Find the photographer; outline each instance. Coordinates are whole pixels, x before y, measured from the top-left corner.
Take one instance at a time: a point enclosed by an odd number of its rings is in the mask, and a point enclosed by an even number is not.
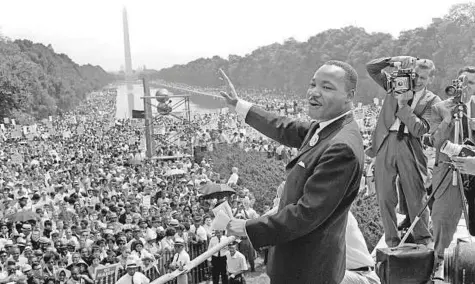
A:
[[[462,213],[463,206],[461,193],[458,186],[454,186],[452,182],[453,180],[452,169],[450,165],[451,158],[440,151],[442,145],[448,140],[454,143],[454,130],[455,124],[453,111],[457,104],[457,97],[451,97],[432,107],[432,122],[437,125],[432,132],[432,143],[436,149],[436,164],[434,168],[432,186],[436,192],[434,195],[434,201],[432,209],[432,217],[435,242],[435,253],[438,258],[436,265],[437,270],[435,276],[437,278],[442,278],[444,251],[450,244],[452,240]],[[464,67],[458,73],[459,78],[463,77],[467,77],[467,86],[461,99],[460,104],[466,105],[466,112],[468,119],[460,119],[464,128],[470,131],[464,131],[464,139],[468,138],[473,141],[475,126],[471,119],[475,117],[475,103],[472,102],[472,97],[475,96],[475,67]],[[460,159],[454,158],[459,168],[464,172],[474,173],[473,167],[467,166],[474,161],[470,159],[460,162]],[[474,200],[467,196],[470,204]],[[474,182],[471,179],[469,186],[473,186]]]
[[[439,102],[440,98],[428,90],[427,86],[433,78],[435,70],[434,62],[426,59],[421,60],[408,56],[400,56],[375,59],[367,64],[367,70],[370,76],[389,93],[386,96],[374,131],[372,135],[372,146],[367,150],[366,154],[371,157],[375,157],[375,182],[385,235],[385,240],[388,247],[395,247],[400,243],[395,209],[398,203],[398,196],[395,182],[398,175],[399,177],[401,193],[405,198],[410,223],[421,209],[424,203],[426,195],[424,184],[424,179],[427,174],[427,159],[424,154],[421,139],[423,135],[429,132],[430,113],[432,105]],[[398,61],[403,69],[410,69],[416,73],[415,85],[407,91],[393,92],[389,79],[395,79],[383,69],[393,66]],[[431,241],[431,235],[428,229],[428,213],[427,210],[413,230],[414,242],[428,245]]]

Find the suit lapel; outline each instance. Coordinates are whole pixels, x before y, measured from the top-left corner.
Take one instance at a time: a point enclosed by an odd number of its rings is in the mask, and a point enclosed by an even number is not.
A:
[[[291,168],[300,157],[311,149],[317,146],[319,142],[327,138],[331,134],[333,133],[354,118],[352,113],[351,113],[345,116],[344,116],[328,125],[318,134],[319,138],[316,145],[310,146],[308,143],[313,136],[316,130],[316,124],[312,126],[311,131],[310,130],[296,157],[289,162],[286,168]]]
[[[299,151],[303,151],[302,150],[308,143],[313,136],[316,131],[316,128],[318,124],[317,122],[312,122],[311,126],[299,150]]]

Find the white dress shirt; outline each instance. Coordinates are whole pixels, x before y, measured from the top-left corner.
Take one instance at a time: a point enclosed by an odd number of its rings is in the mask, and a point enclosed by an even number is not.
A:
[[[413,101],[410,107],[413,111],[418,102],[421,98],[425,91],[425,89],[422,90],[417,92],[416,92],[414,96]],[[396,117],[396,119],[392,126],[390,127],[390,131],[398,131],[401,123],[400,119]],[[404,129],[404,133],[409,133],[407,126]]]
[[[119,279],[116,284],[149,284],[150,282],[150,280],[143,274],[139,272],[135,272],[133,276],[131,276],[128,274],[126,274]]]
[[[209,242],[208,250],[219,244],[225,243],[228,239],[228,237],[226,236],[221,236],[219,242],[217,236],[212,236]],[[218,258],[218,254],[222,257],[226,255],[227,250],[226,247],[222,247],[224,248],[212,255]],[[207,260],[211,261],[211,257]]]
[[[246,259],[244,255],[238,251],[236,251],[233,256],[229,251],[226,253],[227,261],[227,271],[232,274],[237,274],[241,272],[246,271],[248,268]]]

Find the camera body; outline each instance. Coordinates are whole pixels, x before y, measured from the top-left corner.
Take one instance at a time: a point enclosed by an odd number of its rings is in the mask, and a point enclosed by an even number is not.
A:
[[[463,98],[465,88],[466,89],[467,88],[468,80],[466,76],[462,76],[454,80],[452,80],[452,84],[448,86],[445,88],[445,92],[447,96],[454,97],[453,101],[457,104],[463,103],[465,102],[465,98]]]
[[[414,91],[416,85],[417,75],[415,69],[411,68],[405,69],[400,69],[401,62],[395,62],[391,65],[398,69],[392,72],[388,78],[387,87],[388,93],[404,93],[410,91]]]

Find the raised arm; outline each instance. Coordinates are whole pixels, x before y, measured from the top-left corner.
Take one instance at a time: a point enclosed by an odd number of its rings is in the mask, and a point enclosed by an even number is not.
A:
[[[263,134],[272,139],[288,147],[296,148],[300,148],[310,128],[311,123],[296,120],[283,116],[279,116],[273,113],[264,110],[245,101],[239,100],[236,109],[237,113],[245,117],[245,122]]]
[[[383,57],[385,58],[380,58],[371,60],[371,61],[366,64],[366,68],[368,73],[373,80],[384,89],[387,90],[387,78],[388,74],[383,70],[386,68],[390,66],[391,61],[392,57]]]
[[[231,108],[235,108],[238,113],[245,118],[246,123],[265,135],[288,147],[300,148],[310,127],[310,123],[300,121],[277,115],[259,108],[246,101],[239,99],[238,95],[232,82],[222,69],[219,69],[220,74],[222,79],[226,81],[228,89],[228,92],[220,92],[221,96],[225,99],[227,103]]]

